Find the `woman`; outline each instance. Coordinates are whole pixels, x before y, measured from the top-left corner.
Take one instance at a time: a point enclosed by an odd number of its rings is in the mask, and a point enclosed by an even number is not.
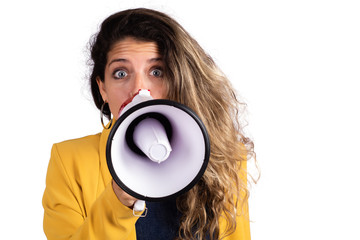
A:
[[[252,141],[243,136],[241,127],[237,121],[239,104],[230,83],[196,41],[175,21],[165,14],[150,9],[133,9],[117,13],[107,18],[102,24],[100,30],[91,43],[91,58],[93,65],[90,83],[94,102],[101,112],[111,120],[102,133],[53,145],[47,176],[46,187],[43,198],[44,214],[44,230],[48,239],[227,239],[250,239],[249,221],[247,205],[248,194],[246,176],[246,159],[254,154]],[[111,124],[117,119],[121,105],[136,93],[139,89],[149,89],[153,98],[164,98],[179,102],[193,109],[203,121],[208,131],[211,144],[210,160],[207,169],[199,182],[189,191],[173,201],[148,205],[148,209],[156,208],[156,216],[141,218],[133,215],[132,206],[136,200],[124,192],[112,179],[106,164],[105,147]]]

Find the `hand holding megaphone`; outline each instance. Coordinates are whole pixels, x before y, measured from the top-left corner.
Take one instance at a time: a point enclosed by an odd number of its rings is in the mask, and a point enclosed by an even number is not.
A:
[[[196,114],[190,109],[182,104],[173,101],[162,99],[153,100],[148,90],[140,90],[137,94],[123,105],[118,118],[110,132],[106,148],[106,155],[108,167],[114,181],[113,188],[120,201],[125,205],[129,207],[133,206],[134,212],[142,212],[145,208],[145,201],[161,201],[176,197],[191,189],[200,179],[205,171],[209,160],[210,150],[210,142],[205,126]]]
[[[128,194],[119,187],[113,179],[112,182],[112,186],[115,193],[120,202],[124,205],[130,208],[134,206],[135,202],[139,199],[137,199]]]
[[[147,209],[146,208],[145,201],[137,199],[128,194],[119,187],[113,179],[112,181],[112,186],[115,193],[118,199],[123,205],[133,209],[133,213],[135,216],[144,217],[146,216],[146,210],[143,215],[140,213]]]

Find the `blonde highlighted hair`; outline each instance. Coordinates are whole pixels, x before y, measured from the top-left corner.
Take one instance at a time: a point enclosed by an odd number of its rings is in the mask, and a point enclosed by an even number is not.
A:
[[[240,112],[246,105],[239,102],[236,94],[230,82],[213,61],[193,38],[174,20],[165,14],[157,11],[142,8],[123,11],[110,16],[102,23],[100,31],[93,38],[91,44],[92,71],[90,81],[93,98],[96,105],[99,109],[103,103],[96,81],[97,76],[104,82],[104,71],[107,60],[107,54],[115,43],[127,37],[133,37],[138,40],[143,41],[156,42],[166,65],[165,73],[167,82],[167,98],[186,105],[195,111],[203,121],[209,133],[211,148],[210,159],[207,169],[198,184],[185,194],[177,199],[177,206],[182,215],[178,239],[203,239],[208,235],[213,239],[220,239],[236,230],[236,214],[242,214],[241,210],[246,203],[249,195],[246,181],[247,177],[246,169],[244,165],[246,160],[255,156],[253,143],[249,138],[245,137],[239,119]],[[227,220],[227,228],[223,236],[219,236],[219,220],[221,216]],[[110,110],[105,108],[103,113],[110,116]]]

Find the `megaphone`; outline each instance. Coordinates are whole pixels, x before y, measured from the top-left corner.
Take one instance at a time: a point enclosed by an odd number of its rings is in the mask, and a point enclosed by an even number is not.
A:
[[[143,201],[161,201],[176,197],[191,189],[200,179],[205,171],[208,164],[210,153],[210,143],[207,131],[203,123],[197,115],[188,107],[175,101],[160,99],[152,99],[148,90],[140,90],[122,110],[119,117],[110,132],[107,142],[106,155],[108,167],[114,181],[128,194]]]

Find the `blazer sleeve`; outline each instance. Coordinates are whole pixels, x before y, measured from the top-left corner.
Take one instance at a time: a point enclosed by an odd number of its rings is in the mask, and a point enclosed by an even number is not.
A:
[[[69,177],[68,172],[58,152],[55,144],[52,149],[46,180],[46,186],[43,198],[44,216],[43,227],[48,240],[82,240],[86,239],[89,240],[106,239],[110,240],[115,239],[119,240],[132,239],[136,238],[135,224],[138,218],[134,216],[132,211],[121,203],[117,198],[112,188],[111,182],[107,185],[101,195],[95,201],[89,210],[85,210],[80,194],[75,193],[80,191],[82,186],[77,186]],[[73,191],[75,187],[77,191]]]

